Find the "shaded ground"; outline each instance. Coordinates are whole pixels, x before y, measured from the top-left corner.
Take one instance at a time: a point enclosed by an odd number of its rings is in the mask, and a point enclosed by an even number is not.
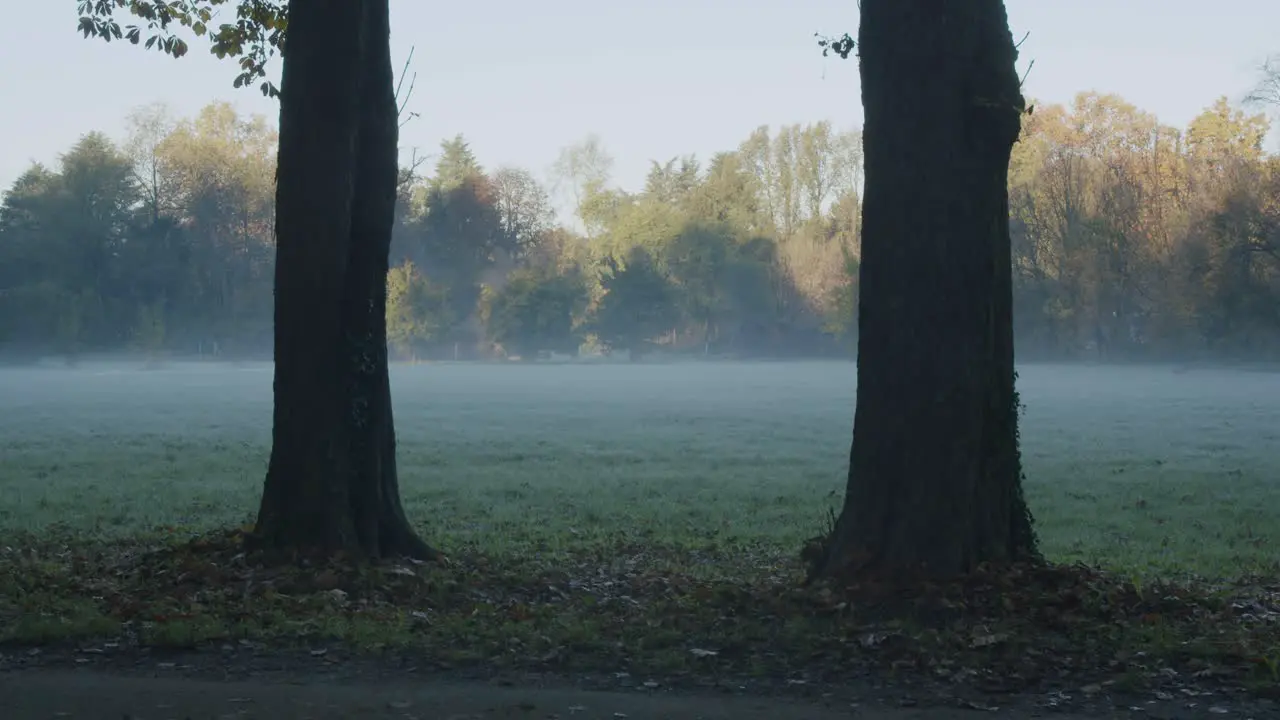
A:
[[[847,718],[851,713],[809,704],[724,696],[681,696],[536,688],[508,688],[479,683],[420,682],[333,686],[248,682],[214,682],[167,678],[161,679],[122,678],[90,673],[27,673],[0,677],[0,704],[12,720],[33,720],[56,717],[75,718],[129,718],[133,720],[160,718],[271,718],[275,720],[374,718],[405,720],[409,718],[439,718],[453,720],[492,718],[579,718],[586,720],[615,718],[689,720],[699,719],[784,720]],[[867,718],[951,718],[954,714],[908,712],[886,714],[875,712],[862,715]]]
[[[331,698],[336,708],[314,717],[416,717],[407,707],[427,706],[426,717],[567,717],[570,707],[600,708],[598,717],[743,717],[753,702],[764,704],[760,717],[820,718],[857,711],[870,718],[955,718],[983,714],[1023,717],[1050,711],[1088,717],[1280,717],[1280,588],[1261,579],[1232,585],[1143,583],[1079,566],[1022,566],[950,583],[908,587],[802,585],[796,562],[762,551],[752,554],[622,545],[587,554],[508,558],[472,553],[443,564],[389,563],[378,567],[268,562],[247,552],[241,530],[229,530],[192,539],[101,543],[27,535],[0,549],[0,708],[19,708],[31,718],[76,711],[87,717],[309,717],[307,708],[289,710],[299,697]],[[254,697],[250,715],[186,711],[219,698]],[[155,714],[157,704],[173,704],[173,714]],[[576,699],[589,690],[610,694]]]
[[[33,720],[49,718],[125,718],[137,720],[160,718],[269,718],[283,720],[440,718],[450,720],[517,718],[555,718],[657,720],[822,720],[855,717],[871,720],[957,720],[974,716],[972,711],[867,708],[726,695],[677,695],[648,692],[607,692],[557,688],[513,688],[480,683],[426,681],[333,686],[238,681],[222,682],[166,678],[124,678],[85,672],[27,672],[0,676],[0,703],[11,720]]]
[[[164,720],[232,720],[264,718],[275,720],[375,719],[398,720],[497,720],[501,718],[607,720],[826,720],[849,718],[864,720],[954,720],[1050,717],[1065,720],[1092,718],[1146,718],[1172,720],[1276,717],[1280,707],[1271,701],[1209,694],[1140,701],[1101,694],[1076,699],[1064,694],[1010,696],[915,707],[913,695],[870,683],[813,689],[789,697],[755,693],[746,688],[692,691],[667,689],[660,682],[652,681],[604,689],[581,686],[602,681],[584,676],[576,686],[562,679],[528,676],[518,679],[471,680],[424,677],[405,669],[394,672],[368,665],[339,672],[332,668],[304,668],[284,657],[257,664],[277,666],[271,670],[249,670],[221,657],[188,657],[183,662],[134,660],[132,667],[61,667],[42,663],[0,672],[0,705],[7,720],[83,719]]]

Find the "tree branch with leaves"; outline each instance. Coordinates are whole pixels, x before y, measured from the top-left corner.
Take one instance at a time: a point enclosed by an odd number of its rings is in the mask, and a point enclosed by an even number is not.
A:
[[[264,96],[275,97],[280,93],[275,84],[266,79],[266,65],[283,47],[287,21],[286,3],[267,0],[92,0],[78,0],[78,29],[85,38],[96,37],[106,42],[122,40],[178,58],[187,54],[190,45],[179,34],[180,29],[188,30],[197,37],[208,38],[211,53],[220,59],[229,57],[238,58],[240,72],[234,79],[234,87],[248,87],[257,81]],[[213,24],[224,6],[234,7],[235,21]],[[117,16],[129,15],[134,21],[122,25]]]

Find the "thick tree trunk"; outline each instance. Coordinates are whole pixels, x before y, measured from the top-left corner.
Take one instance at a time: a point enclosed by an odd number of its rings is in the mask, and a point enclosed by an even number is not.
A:
[[[281,97],[280,146],[278,166],[274,416],[273,446],[256,527],[257,538],[268,548],[309,553],[344,553],[369,559],[398,554],[426,558],[437,555],[413,531],[400,504],[386,347],[386,276],[398,177],[398,123],[390,58],[388,0],[291,2]]]
[[[1021,488],[1012,328],[1012,270],[1008,219],[1007,170],[1011,149],[1018,136],[1023,103],[1014,64],[1016,55],[1002,0],[863,0],[858,43],[863,94],[866,192],[863,210],[863,249],[859,295],[857,398],[847,493],[842,513],[812,568],[816,576],[941,577],[962,574],[985,562],[1004,562],[1035,555],[1035,537]]]

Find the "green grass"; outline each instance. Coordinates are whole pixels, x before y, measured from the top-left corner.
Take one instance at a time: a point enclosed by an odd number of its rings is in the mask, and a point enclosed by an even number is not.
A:
[[[791,556],[817,529],[842,492],[853,408],[854,367],[843,362],[655,365],[426,365],[393,369],[402,484],[407,510],[433,542],[452,552],[465,547],[489,554],[566,553],[636,537],[689,548],[768,548]],[[1205,370],[1178,374],[1167,368],[1027,367],[1021,373],[1026,488],[1050,559],[1100,564],[1130,574],[1227,576],[1275,571],[1280,553],[1280,442],[1280,375]],[[73,532],[117,539],[168,527],[196,531],[245,522],[254,512],[269,449],[270,373],[268,366],[183,366],[151,371],[122,365],[80,370],[21,370],[0,372],[0,533],[61,525]]]
[[[1108,566],[1104,573],[1073,565],[1011,568],[946,584],[894,589],[871,583],[802,585],[798,551],[841,497],[853,406],[853,367],[835,363],[692,364],[674,365],[436,365],[393,370],[403,490],[408,511],[452,561],[438,564],[278,565],[245,551],[242,534],[226,529],[252,519],[269,450],[270,374],[268,366],[177,366],[149,372],[126,366],[0,372],[0,646],[97,641],[104,647],[196,648],[243,642],[267,649],[333,647],[339,653],[401,649],[428,666],[563,672],[614,670],[670,678],[737,676],[846,679],[870,669],[932,677],[1000,677],[1030,688],[1041,682],[1167,684],[1166,668],[1276,693],[1280,643],[1277,559],[1280,375],[1144,368],[1026,367],[1020,388],[1028,409],[1023,426],[1027,489],[1049,559]]]

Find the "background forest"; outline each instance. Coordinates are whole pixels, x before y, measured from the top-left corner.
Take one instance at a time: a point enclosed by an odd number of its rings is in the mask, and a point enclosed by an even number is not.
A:
[[[564,150],[545,181],[526,168],[485,168],[462,136],[444,142],[428,162],[413,158],[404,167],[389,279],[389,340],[401,358],[531,357],[550,352],[682,353],[740,357],[848,355],[856,332],[861,136],[822,123],[758,129],[735,148],[704,160],[689,155],[653,163],[644,187],[630,192],[611,183],[611,157],[595,136]],[[1220,100],[1180,130],[1114,96],[1083,92],[1068,106],[1036,106],[1011,163],[1011,208],[1015,271],[1015,322],[1020,357],[1046,359],[1276,359],[1280,351],[1280,158],[1262,150],[1269,122]],[[138,109],[122,142],[89,132],[52,167],[33,165],[8,190],[0,207],[0,352],[11,358],[127,351],[159,356],[266,357],[271,348],[275,129],[264,117],[239,117],[231,104],[214,102],[193,118],[172,119],[161,105]]]

